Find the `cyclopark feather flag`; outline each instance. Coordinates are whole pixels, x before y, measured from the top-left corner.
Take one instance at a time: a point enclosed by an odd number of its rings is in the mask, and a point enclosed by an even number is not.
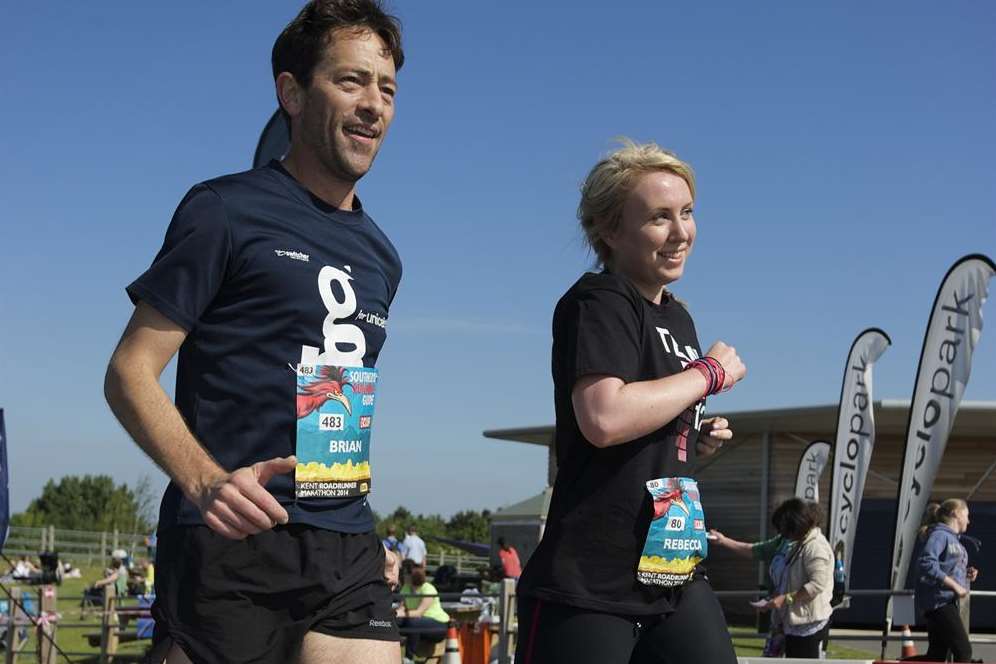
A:
[[[916,536],[959,405],[969,380],[973,353],[983,331],[982,309],[987,297],[989,281],[996,272],[996,266],[989,257],[976,254],[963,257],[951,267],[941,284],[932,309],[921,354],[909,416],[903,465],[898,492],[898,507],[894,538],[891,573],[891,588],[896,591],[904,587]],[[887,621],[891,621],[891,611],[887,611]]]
[[[846,588],[849,584],[849,571],[866,474],[869,467],[875,440],[875,433],[872,391],[872,366],[892,342],[887,334],[878,328],[870,328],[861,332],[852,343],[845,368],[839,406],[833,458],[830,504],[829,540],[836,557],[843,560]]]
[[[0,549],[1,551],[7,539],[9,523],[9,477],[8,473],[6,439],[4,416],[4,411],[0,407]]]
[[[819,481],[829,457],[830,443],[823,441],[814,441],[807,446],[800,459],[795,487],[795,497],[819,502]]]

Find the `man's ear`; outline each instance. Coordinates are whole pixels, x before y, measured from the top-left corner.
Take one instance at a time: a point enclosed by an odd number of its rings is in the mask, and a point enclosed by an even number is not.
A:
[[[292,73],[288,72],[281,72],[277,77],[275,82],[276,92],[281,106],[288,115],[295,117],[300,113],[303,105],[303,90]]]

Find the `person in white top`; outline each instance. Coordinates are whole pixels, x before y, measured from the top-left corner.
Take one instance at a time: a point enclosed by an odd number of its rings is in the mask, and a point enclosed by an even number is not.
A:
[[[408,528],[406,536],[400,546],[403,559],[408,560],[412,560],[416,565],[421,566],[424,564],[427,552],[425,543],[417,534],[415,525],[413,525]]]

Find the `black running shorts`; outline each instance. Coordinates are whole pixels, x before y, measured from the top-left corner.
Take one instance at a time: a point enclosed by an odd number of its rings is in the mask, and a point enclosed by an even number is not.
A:
[[[156,564],[156,600],[152,608],[155,625],[153,652],[161,658],[173,642],[178,644],[195,664],[248,663],[286,663],[296,661],[306,632],[313,631],[339,637],[401,642],[392,607],[392,594],[383,577],[385,553],[379,538],[373,532],[357,534],[335,532],[293,523],[240,540],[227,539],[205,526],[185,526],[168,529],[159,536]]]

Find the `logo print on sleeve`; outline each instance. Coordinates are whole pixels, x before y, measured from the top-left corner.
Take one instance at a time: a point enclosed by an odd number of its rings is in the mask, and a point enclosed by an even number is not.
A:
[[[302,346],[301,365],[315,365],[324,364],[342,366],[362,366],[366,350],[366,341],[362,331],[359,327],[350,323],[337,322],[348,318],[356,312],[357,304],[355,293],[350,283],[352,276],[343,270],[330,266],[324,266],[318,274],[318,288],[322,301],[328,312],[323,325],[324,351],[320,353],[319,348],[307,345]],[[332,287],[336,282],[342,290],[343,300],[337,299]]]

